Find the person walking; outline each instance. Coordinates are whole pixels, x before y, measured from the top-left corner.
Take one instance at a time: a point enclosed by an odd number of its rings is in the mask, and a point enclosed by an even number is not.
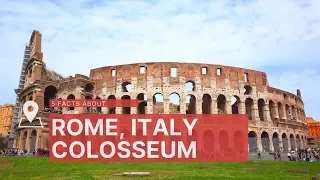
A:
[[[273,154],[274,160],[277,160],[277,153],[275,151]]]
[[[277,157],[278,155],[278,160],[281,161],[281,154],[278,150]]]
[[[289,161],[292,161],[291,157],[291,153],[289,151],[287,154]]]

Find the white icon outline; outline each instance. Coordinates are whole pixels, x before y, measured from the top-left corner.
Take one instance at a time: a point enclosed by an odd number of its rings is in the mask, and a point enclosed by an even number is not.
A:
[[[41,117],[36,117],[36,116],[38,112],[38,104],[36,102],[32,101],[28,101],[24,103],[22,107],[23,107],[23,114],[19,121],[18,128],[44,128]],[[39,125],[31,125],[33,126],[27,125],[21,125],[22,122],[29,122],[30,124],[35,120],[39,120],[40,127]],[[28,111],[26,106],[32,106],[36,112],[32,112]],[[25,111],[27,111],[27,113],[32,113],[27,116]],[[28,121],[23,121],[26,120]]]

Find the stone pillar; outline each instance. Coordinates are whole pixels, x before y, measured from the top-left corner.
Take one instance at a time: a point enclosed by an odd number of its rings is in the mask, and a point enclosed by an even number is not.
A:
[[[270,136],[268,132],[269,138],[269,148],[271,152],[274,152],[273,137],[273,136],[271,133]]]
[[[287,136],[288,148],[289,153],[291,149],[291,144],[290,135],[289,133],[289,139]]]
[[[131,107],[130,110],[130,114],[137,114],[137,107]]]
[[[263,112],[264,119],[268,121],[269,123],[271,120],[270,112],[269,108],[269,104],[265,104],[265,106],[263,108],[264,114]]]
[[[164,98],[164,104],[163,102],[164,108],[164,114],[169,114],[170,113],[170,109],[169,105],[170,103],[169,102],[169,98]]]
[[[292,107],[290,105],[289,110],[289,117],[287,117],[288,120],[292,120],[293,115],[292,114]]]
[[[239,104],[238,110],[239,108],[239,114],[246,114],[245,106],[245,102],[242,102],[242,100]]]
[[[180,106],[180,114],[186,114],[187,107],[186,106],[186,98],[183,96],[182,95],[179,102]]]
[[[26,149],[28,152],[29,154],[30,148],[30,140],[31,136],[30,135],[31,133],[28,129],[27,133],[26,144]]]
[[[196,114],[202,114],[202,99],[197,98],[196,101]]]
[[[122,114],[122,107],[116,107],[115,110],[115,114]]]
[[[102,107],[101,110],[103,114],[108,114],[108,109],[109,111],[108,107]]]
[[[260,152],[263,152],[262,143],[261,137],[261,133],[258,133],[257,136],[257,147]]]
[[[230,99],[227,99],[226,104],[226,113],[228,114],[232,114],[232,107]]]
[[[283,147],[282,134],[281,136],[279,132],[278,134],[278,138],[279,146],[280,151],[283,152]]]
[[[274,114],[274,118],[279,118],[280,117],[279,114],[278,108],[277,104],[274,104],[272,107],[274,111],[273,110]]]
[[[252,119],[258,122],[260,122],[260,120],[258,106],[257,102],[254,100],[253,104],[252,115],[253,118]]]
[[[153,96],[149,97],[148,95],[147,101],[147,105],[146,112],[147,110],[146,114],[153,114]],[[131,112],[132,111],[134,108],[131,108]],[[135,107],[135,111],[136,111],[137,107]]]
[[[212,114],[218,114],[217,103],[217,99],[216,98],[212,98],[211,111]]]

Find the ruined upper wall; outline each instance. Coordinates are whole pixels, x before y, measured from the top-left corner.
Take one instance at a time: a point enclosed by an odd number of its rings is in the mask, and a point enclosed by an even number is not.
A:
[[[186,81],[195,81],[200,78],[201,79],[201,83],[204,87],[211,86],[211,79],[216,78],[217,88],[225,88],[225,79],[229,79],[231,88],[237,89],[239,81],[243,81],[244,85],[249,84],[254,84],[257,88],[258,91],[263,91],[264,87],[268,85],[266,73],[258,71],[247,69],[218,65],[209,64],[191,63],[165,62],[160,62],[156,63],[149,63],[129,64],[114,66],[108,66],[90,70],[90,79],[94,81],[98,84],[101,82],[106,82],[110,83],[114,82],[118,79],[126,80],[130,81],[131,77],[136,77],[138,81],[146,81],[146,77],[153,77],[153,83],[155,87],[157,84],[162,83],[161,78],[164,77],[169,77],[172,84],[179,83],[179,77],[184,77]],[[171,77],[170,72],[172,68],[176,68],[176,77]],[[141,73],[139,69],[145,66],[145,73]],[[247,77],[247,81],[245,83],[245,73]],[[202,72],[206,71],[206,73]]]
[[[41,50],[42,46],[42,35],[39,31],[35,30],[34,30],[31,35],[29,44],[30,50],[30,59],[35,58],[33,59],[39,60],[41,61],[43,57],[43,54]]]

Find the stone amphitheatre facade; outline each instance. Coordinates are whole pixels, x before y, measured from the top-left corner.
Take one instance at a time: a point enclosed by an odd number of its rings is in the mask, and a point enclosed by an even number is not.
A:
[[[269,86],[266,73],[247,69],[219,65],[190,63],[167,62],[151,63],[142,63],[103,67],[91,70],[89,76],[77,74],[72,77],[64,78],[52,71],[48,71],[42,59],[41,44],[42,35],[37,31],[33,31],[30,41],[30,59],[26,68],[26,77],[24,89],[20,90],[19,94],[20,107],[26,100],[35,100],[39,105],[39,115],[46,123],[48,119],[48,113],[49,99],[137,99],[142,100],[138,107],[124,108],[120,107],[110,108],[103,107],[94,109],[78,107],[56,108],[53,112],[66,113],[87,113],[88,111],[96,113],[127,114],[157,114],[162,113],[167,114],[171,113],[192,114],[248,114],[249,120],[248,136],[249,140],[249,151],[256,152],[258,148],[262,151],[286,151],[290,148],[306,147],[307,128],[305,117],[304,105],[302,99],[301,93],[298,89],[296,95]],[[31,151],[37,148],[48,148],[48,128],[38,129],[18,128],[16,123],[12,125],[15,133],[14,147]],[[19,117],[23,114],[20,108]]]

